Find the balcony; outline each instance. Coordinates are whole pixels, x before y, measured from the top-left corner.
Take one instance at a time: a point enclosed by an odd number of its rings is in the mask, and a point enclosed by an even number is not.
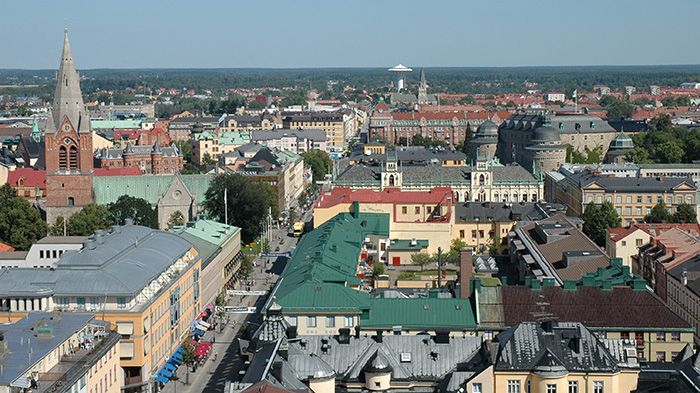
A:
[[[94,347],[91,350],[81,349],[72,355],[64,355],[59,363],[46,373],[39,374],[38,378],[39,384],[39,388],[33,391],[36,393],[49,393],[65,391],[74,384],[102,357],[121,339],[121,336],[115,332],[109,332],[111,333],[95,343]]]

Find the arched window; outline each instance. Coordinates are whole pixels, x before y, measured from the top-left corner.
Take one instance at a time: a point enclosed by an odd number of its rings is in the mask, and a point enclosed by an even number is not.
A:
[[[480,174],[479,177],[479,185],[484,185],[485,181],[485,178],[483,174]]]
[[[459,192],[455,191],[454,194],[455,201],[458,202],[459,200]]]
[[[495,193],[493,198],[494,202],[499,202],[499,193]]]
[[[65,146],[61,146],[59,149],[59,169],[63,169],[67,168],[67,150]]]
[[[70,206],[75,206],[75,201],[74,197],[68,197],[67,201],[67,205]]]
[[[77,169],[78,167],[78,155],[76,146],[72,145],[70,148],[69,158],[70,160],[70,169]]]
[[[389,178],[389,186],[392,187],[395,185],[395,179],[393,175],[390,175]]]

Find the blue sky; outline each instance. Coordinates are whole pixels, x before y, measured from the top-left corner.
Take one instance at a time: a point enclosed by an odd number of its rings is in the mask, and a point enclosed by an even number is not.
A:
[[[700,64],[699,35],[696,18],[700,13],[700,1],[696,0],[495,0],[489,1],[415,0],[269,0],[243,1],[119,0],[80,1],[74,0],[0,0],[0,68],[56,68],[60,52],[63,28],[68,25],[75,59],[79,68],[281,67],[388,67],[398,63],[414,66],[511,66],[655,64]]]

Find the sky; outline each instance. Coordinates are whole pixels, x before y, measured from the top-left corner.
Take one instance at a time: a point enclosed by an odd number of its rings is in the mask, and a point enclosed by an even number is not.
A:
[[[75,61],[79,69],[108,68],[259,68],[350,67],[390,67],[399,63],[414,67],[610,65],[700,64],[700,31],[697,26],[700,4],[698,0],[429,0],[230,0],[226,1],[140,0],[103,0],[97,1],[59,0],[0,0],[0,68],[53,69],[58,65],[64,27],[68,27]]]

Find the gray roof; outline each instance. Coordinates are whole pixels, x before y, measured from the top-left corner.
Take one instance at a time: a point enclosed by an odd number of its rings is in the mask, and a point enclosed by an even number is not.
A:
[[[307,139],[309,140],[321,142],[326,141],[326,134],[323,130],[317,129],[305,129],[301,130],[295,129],[276,129],[274,130],[255,130],[251,132],[251,141],[255,142],[260,141],[264,141],[280,139],[283,137],[294,137],[303,140]]]
[[[84,242],[87,238],[87,236],[47,236],[38,240],[35,244],[80,244]]]
[[[82,329],[94,319],[94,314],[74,313],[62,313],[59,319],[53,319],[51,313],[33,312],[15,323],[3,325],[4,339],[8,347],[8,352],[0,357],[0,386],[7,386],[18,378],[26,375],[28,369],[68,339],[74,334]],[[38,338],[33,330],[34,324],[42,320],[52,329],[52,335]],[[31,347],[31,356],[28,355]]]
[[[449,343],[436,343],[430,335],[386,335],[379,344],[373,337],[350,337],[347,344],[340,344],[336,337],[322,336],[303,336],[304,346],[299,341],[289,342],[288,362],[299,380],[305,380],[316,375],[334,371],[338,379],[349,381],[358,381],[367,367],[380,365],[392,369],[392,378],[398,380],[418,380],[438,382],[447,377],[449,373],[455,370],[458,364],[467,362],[481,349],[482,341],[481,337],[462,337],[450,338]],[[322,349],[324,342],[329,347],[325,353]],[[400,360],[403,352],[404,356],[404,361]]]
[[[606,121],[597,116],[585,114],[555,114],[550,117],[551,123],[551,127],[561,134],[582,133],[610,133],[616,131]],[[544,120],[540,113],[516,113],[509,119],[503,122],[500,127],[502,129],[514,130],[531,131],[542,125]]]
[[[494,221],[498,222],[523,220],[534,221],[543,219],[549,217],[551,208],[562,212],[565,208],[562,205],[550,204],[545,205],[536,203],[518,203],[512,204],[508,203],[488,202],[468,202],[455,204],[455,221],[472,222],[478,218],[479,221]]]
[[[343,117],[343,113],[340,111],[334,111],[332,112],[287,112],[282,114],[283,118],[283,122],[287,122],[292,121],[296,122],[301,121],[342,121]]]
[[[619,363],[627,363],[627,359],[616,359],[600,340],[590,331],[580,323],[550,322],[553,326],[547,332],[543,327],[545,322],[524,322],[512,327],[498,335],[495,340],[499,343],[499,350],[494,367],[494,371],[532,371],[546,375],[550,373],[567,372],[603,372],[611,373],[619,371]]]
[[[5,296],[20,295],[25,296],[53,294],[58,296],[83,295],[134,296],[194,246],[182,237],[172,233],[135,225],[126,225],[94,238],[97,243],[94,247],[88,245],[78,252],[68,251],[61,255],[55,270],[39,269],[5,269],[0,272],[0,294]]]
[[[401,166],[401,170],[404,183],[428,183],[438,185],[460,183],[467,184],[471,184],[471,167],[414,166]],[[362,164],[356,164],[348,167],[344,172],[340,174],[336,180],[338,184],[349,181],[352,182],[379,182],[381,175],[381,167],[376,165],[371,166]],[[504,166],[492,166],[493,180],[496,183],[501,183],[529,181],[536,183],[537,181],[532,174],[517,164],[511,164]]]
[[[609,192],[670,192],[682,184],[686,184],[694,189],[696,187],[690,179],[669,177],[661,178],[656,178],[646,177],[642,178],[630,177],[617,177],[596,175],[587,170],[566,177],[568,180],[573,182],[579,187],[583,188],[595,183],[599,184]]]
[[[90,117],[84,105],[80,88],[80,78],[74,64],[70,45],[67,30],[64,37],[64,43],[61,57],[61,61],[57,76],[57,83],[54,98],[53,108],[47,119],[47,123],[46,132],[56,132],[62,123],[63,119],[66,115],[78,133],[91,133]]]
[[[125,149],[116,147],[110,148],[103,148],[96,153],[95,157],[99,159],[121,159],[126,155],[144,155],[161,154],[165,157],[176,157],[180,155],[180,152],[176,145],[161,147],[157,142],[153,145],[133,145],[129,142]]]
[[[442,161],[449,160],[455,160],[466,161],[466,155],[460,151],[447,149],[427,148],[420,146],[409,146],[405,147],[399,147],[395,150],[387,152],[392,155],[395,153],[398,161],[405,165],[421,165],[438,164]],[[357,162],[363,162],[367,163],[382,162],[386,161],[386,154],[377,154],[365,155],[363,151],[363,147],[361,145],[351,153],[350,160]]]

